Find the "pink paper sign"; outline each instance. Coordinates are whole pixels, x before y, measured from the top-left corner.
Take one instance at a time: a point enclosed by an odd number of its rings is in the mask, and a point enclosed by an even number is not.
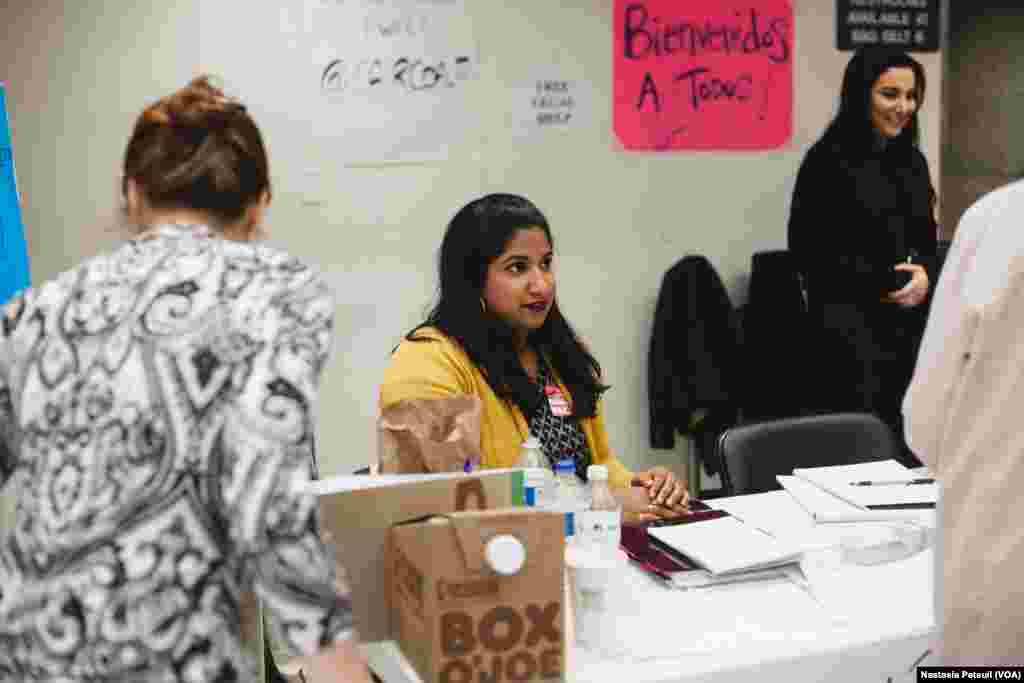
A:
[[[614,35],[614,102],[613,123],[616,136],[628,151],[665,151],[688,149],[756,150],[777,148],[787,142],[792,132],[792,105],[793,9],[786,0],[615,0]]]

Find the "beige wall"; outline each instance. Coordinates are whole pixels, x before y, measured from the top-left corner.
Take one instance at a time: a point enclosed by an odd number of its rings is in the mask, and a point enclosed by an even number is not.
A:
[[[1024,73],[1018,68],[1024,58],[1024,45],[1020,40],[1024,26],[1024,9],[1017,3],[1004,0],[981,0],[974,3],[955,3],[952,7],[948,52],[949,76],[945,92],[946,130],[947,134],[943,150],[945,161],[941,185],[944,197],[942,221],[945,234],[951,237],[964,211],[984,194],[1024,175],[1024,140],[1015,134],[1019,114],[1024,112]]]
[[[550,216],[558,250],[560,299],[568,317],[592,346],[612,385],[605,408],[612,446],[628,466],[678,461],[679,453],[651,451],[647,437],[646,357],[652,316],[662,273],[686,253],[704,253],[716,265],[738,304],[742,300],[752,252],[784,247],[789,198],[801,156],[833,114],[841,73],[850,54],[834,50],[834,2],[795,0],[795,134],[787,148],[763,153],[684,153],[661,156],[623,154],[611,135],[611,0],[567,0],[557,3],[513,3],[485,0],[467,3],[484,60],[475,95],[479,124],[442,164],[378,168],[339,168],[314,145],[294,143],[269,119],[264,123],[272,159],[276,194],[268,225],[274,240],[322,266],[339,288],[337,350],[323,386],[321,433],[322,470],[343,473],[374,457],[373,416],[377,382],[392,345],[422,316],[434,289],[436,250],[446,222],[457,208],[479,192],[501,190],[527,194]],[[47,278],[114,242],[119,158],[135,114],[145,102],[184,83],[198,67],[199,1],[121,3],[104,14],[99,8],[112,3],[46,1],[26,10],[0,9],[6,39],[0,43],[1,78],[9,80],[15,150],[35,282]],[[591,125],[546,145],[523,146],[508,137],[505,112],[495,109],[504,88],[547,60],[580,65],[592,81],[598,105]],[[938,54],[923,54],[932,87],[922,113],[925,152],[938,178],[940,63]],[[335,190],[321,206],[301,203],[303,168],[318,167]],[[261,49],[243,30],[221,37],[235,52]]]

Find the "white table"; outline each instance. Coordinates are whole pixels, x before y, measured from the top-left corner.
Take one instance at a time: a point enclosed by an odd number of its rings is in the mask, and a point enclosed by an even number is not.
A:
[[[628,605],[617,615],[616,626],[628,655],[604,655],[580,648],[572,642],[572,625],[567,622],[566,682],[601,681],[719,683],[791,681],[855,683],[916,681],[913,666],[929,648],[934,626],[932,603],[932,558],[930,549],[901,561],[866,568],[841,562],[838,549],[841,537],[866,523],[816,525],[785,491],[774,492],[709,501],[713,505],[757,525],[781,539],[790,539],[805,549],[808,566],[818,568],[808,575],[819,579],[810,591],[787,579],[732,584],[687,591],[667,589],[630,565],[624,578],[629,590]],[[394,661],[398,654],[393,644],[368,644],[365,652],[387,683],[415,680],[408,667]],[[933,522],[935,513],[923,512],[922,521]]]
[[[931,549],[901,561],[867,568],[841,563],[838,548],[841,538],[866,524],[816,525],[785,490],[709,501],[714,505],[804,548],[809,565],[820,568],[812,575],[831,579],[809,593],[795,583],[782,579],[720,586],[688,591],[670,590],[649,579],[638,569],[630,568],[631,605],[618,621],[631,653],[624,656],[600,656],[572,645],[567,653],[567,681],[674,681],[727,683],[758,680],[854,682],[916,680],[912,666],[928,648],[933,629]],[[934,522],[934,512],[923,512],[921,521]]]

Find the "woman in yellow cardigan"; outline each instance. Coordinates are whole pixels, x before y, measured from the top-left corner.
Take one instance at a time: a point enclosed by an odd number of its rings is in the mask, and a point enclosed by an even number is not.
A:
[[[481,444],[483,467],[514,467],[523,441],[533,433],[550,463],[571,456],[582,479],[589,464],[605,464],[627,511],[640,520],[685,514],[687,500],[686,485],[663,466],[633,474],[610,451],[599,399],[607,387],[600,383],[600,366],[576,336],[556,302],[552,239],[547,219],[529,200],[515,195],[492,194],[470,202],[453,217],[443,238],[439,261],[441,296],[425,322],[410,332],[395,351],[381,387],[380,407],[384,409],[406,399],[443,398],[473,394],[482,401]]]

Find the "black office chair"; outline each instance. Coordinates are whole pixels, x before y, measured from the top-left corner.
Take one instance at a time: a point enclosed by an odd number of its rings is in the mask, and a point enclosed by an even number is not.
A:
[[[900,452],[900,446],[890,427],[873,415],[862,413],[834,413],[753,423],[730,428],[720,436],[717,452],[724,473],[723,486],[729,495],[755,493],[781,489],[775,475],[790,475],[794,468],[849,464],[897,458]]]

